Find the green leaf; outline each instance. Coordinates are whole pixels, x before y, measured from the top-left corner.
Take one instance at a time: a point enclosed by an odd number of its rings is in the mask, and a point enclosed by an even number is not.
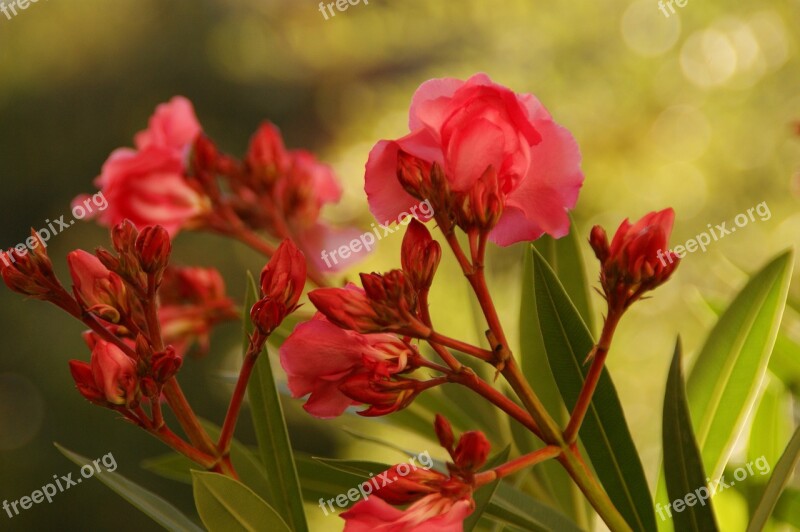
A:
[[[751,519],[747,532],[757,532],[763,529],[776,505],[783,490],[797,465],[800,460],[800,427],[798,427],[780,459],[774,467],[772,475],[766,486],[762,497]]]
[[[233,532],[241,530],[249,532],[271,531],[275,532],[291,530],[275,509],[270,506],[245,485],[229,477],[217,473],[192,471],[195,503],[202,521],[210,532]]]
[[[532,498],[523,492],[515,488],[506,482],[500,482],[491,503],[487,507],[484,515],[496,521],[508,523],[519,527],[526,531],[563,532],[581,532],[580,528],[566,516],[546,504]]]
[[[560,426],[565,426],[568,415],[549,364],[540,329],[534,289],[533,264],[532,254],[526,250],[521,287],[521,302],[519,323],[521,366],[523,373],[539,397],[546,409]],[[530,474],[545,487],[545,492],[555,505],[580,522],[587,522],[588,510],[585,499],[563,468],[552,460],[535,467]],[[581,261],[573,231],[568,236],[559,240],[544,236],[534,245],[545,257],[552,268],[560,268],[559,274],[570,280],[573,293],[577,298],[587,290]],[[522,453],[529,452],[542,448],[543,444],[526,429],[513,422],[511,430]],[[583,309],[589,317],[588,296],[584,296],[587,306]]]
[[[475,504],[475,509],[463,523],[463,530],[466,532],[471,532],[477,525],[484,513],[489,503],[492,499],[502,479],[497,479],[492,483],[482,487],[474,493],[473,497]],[[511,450],[510,446],[506,446],[506,448],[486,463],[485,469],[491,469],[500,465],[506,462]]]
[[[362,461],[316,457],[312,457],[313,460],[327,467],[346,473],[358,476],[364,478],[368,478],[370,474],[375,475],[387,470],[390,466],[376,462]]]
[[[691,506],[687,504],[684,510],[671,512],[676,530],[685,531],[709,532],[718,530],[710,500],[710,492],[706,483],[706,474],[703,468],[702,457],[694,436],[687,400],[681,363],[682,359],[680,339],[677,341],[667,383],[663,408],[662,429],[665,479],[670,500],[676,500],[691,497],[695,500]],[[704,492],[705,500],[699,500],[701,488]]]
[[[166,529],[180,531],[202,532],[203,530],[171,504],[156,494],[134,483],[118,473],[106,471],[95,474],[97,479]],[[81,466],[92,463],[90,460],[65,448],[57,443],[53,444],[66,457],[76,464]]]
[[[720,478],[733,447],[758,396],[758,390],[765,373],[780,324],[785,305],[793,265],[792,252],[785,252],[772,261],[753,277],[739,293],[715,325],[699,355],[687,383],[690,410],[698,443],[702,451],[704,467],[713,479]]]
[[[792,400],[791,395],[781,382],[773,376],[768,375],[766,385],[751,425],[749,443],[747,450],[748,461],[752,461],[762,457],[770,464],[775,464],[779,459],[787,442],[791,437],[793,429]]]
[[[603,369],[595,393],[580,431],[580,436],[600,480],[611,500],[634,530],[656,531],[655,515],[647,482],[639,456],[630,434],[618,396],[607,370]],[[571,411],[576,404],[589,366],[582,363],[595,344],[591,334],[551,268],[537,251],[533,250],[535,296],[540,326],[550,366],[566,405]]]
[[[192,483],[191,474],[191,469],[202,470],[200,466],[197,465],[183,455],[172,452],[143,460],[141,464],[142,468],[164,478],[188,484]]]
[[[295,532],[303,532],[308,530],[303,507],[300,485],[298,478],[285,419],[268,354],[265,348],[255,365],[248,388],[251,412],[263,466],[270,481],[268,485],[269,491],[268,501],[276,508]],[[246,351],[252,329],[252,325],[249,316],[249,309],[256,300],[257,288],[252,275],[248,274],[248,288],[245,298],[244,335],[243,344]]]

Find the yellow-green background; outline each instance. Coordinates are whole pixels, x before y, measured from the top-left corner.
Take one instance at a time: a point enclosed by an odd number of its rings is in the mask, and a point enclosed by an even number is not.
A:
[[[672,205],[676,212],[675,245],[766,200],[773,217],[753,223],[685,260],[672,282],[637,307],[621,326],[609,363],[651,482],[658,470],[662,391],[674,336],[682,333],[689,352],[695,352],[714,318],[702,300],[725,301],[745,277],[772,255],[798,241],[800,218],[794,175],[800,168],[800,138],[792,136],[791,123],[800,117],[799,0],[692,1],[667,19],[652,0],[537,2],[526,0],[371,0],[325,21],[313,0],[41,0],[9,21],[0,13],[0,245],[7,248],[23,240],[29,227],[68,213],[70,198],[87,190],[109,151],[129,143],[156,104],[180,93],[193,100],[204,129],[228,152],[240,154],[260,120],[269,119],[280,125],[290,147],[311,147],[336,168],[346,188],[342,204],[325,212],[329,219],[368,227],[371,221],[362,189],[363,165],[374,141],[404,135],[410,94],[424,79],[443,76],[467,77],[480,70],[519,92],[534,92],[559,122],[572,130],[582,148],[586,181],[575,214],[582,235],[596,222],[612,231],[620,220]],[[16,499],[74,468],[50,444],[55,440],[92,458],[113,451],[122,472],[191,510],[190,491],[140,470],[138,461],[161,452],[159,443],[82,400],[72,386],[65,360],[89,357],[79,338],[80,325],[43,303],[27,301],[3,288],[0,302],[0,499]],[[0,529],[153,529],[152,522],[94,481],[73,489],[11,520],[0,513]],[[235,324],[220,328],[210,357],[187,363],[181,377],[198,412],[220,421],[227,395],[219,370],[234,368]],[[207,235],[180,235],[174,252],[178,262],[221,267],[234,296],[244,291],[243,269],[259,270],[264,261],[238,245]],[[448,257],[435,292],[434,320],[449,334],[470,337],[475,334],[464,287]],[[315,454],[365,457],[369,448],[290,408],[295,446]],[[522,246],[493,253],[490,269],[504,318],[515,324]],[[51,241],[49,251],[64,278],[64,255],[75,247],[93,248],[108,241],[103,229],[81,223]],[[386,239],[361,268],[379,271],[397,266],[400,235]],[[318,529],[338,529],[342,521],[312,511]],[[350,419],[341,424],[383,432],[392,430]],[[247,421],[242,423],[242,439],[252,442]],[[597,274],[588,252],[588,275]]]

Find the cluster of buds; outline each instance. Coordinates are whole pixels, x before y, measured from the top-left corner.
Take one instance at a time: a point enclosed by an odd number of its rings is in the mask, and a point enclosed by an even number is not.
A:
[[[448,463],[449,474],[426,468],[415,468],[409,472],[408,464],[397,464],[381,475],[395,481],[378,488],[373,494],[373,498],[361,501],[341,516],[346,522],[345,531],[366,530],[368,525],[372,528],[392,530],[461,530],[463,521],[474,509],[472,494],[475,488],[474,475],[485,463],[491,446],[483,433],[476,431],[464,432],[456,445],[451,426],[445,418],[437,414],[435,424],[436,432],[440,442],[448,451],[453,461]],[[409,505],[405,510],[393,507]]]
[[[488,234],[497,224],[502,216],[505,200],[500,187],[497,170],[490,165],[477,180],[464,190],[457,190],[453,188],[442,168],[437,162],[431,163],[399,150],[397,165],[397,179],[407,193],[417,199],[430,201],[436,215],[437,223],[446,234],[450,232],[457,226],[467,233],[476,230]]]
[[[619,314],[626,309],[646,292],[652,290],[667,281],[678,266],[680,259],[678,255],[668,249],[668,243],[674,220],[674,211],[671,208],[647,214],[633,225],[627,219],[623,221],[609,245],[606,233],[601,226],[596,226],[591,230],[590,244],[601,265],[600,282],[611,313]]]

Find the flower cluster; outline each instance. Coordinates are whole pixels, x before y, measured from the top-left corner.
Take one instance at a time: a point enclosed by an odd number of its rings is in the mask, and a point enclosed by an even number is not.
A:
[[[263,232],[276,240],[293,239],[308,257],[319,257],[319,249],[327,249],[356,236],[356,230],[334,228],[320,221],[320,211],[324,205],[338,202],[342,191],[333,170],[306,150],[287,150],[277,128],[272,123],[264,123],[253,136],[244,158],[240,160],[219,152],[213,141],[204,134],[190,102],[181,96],[157,107],[147,129],[134,136],[135,149],[121,148],[111,154],[95,183],[108,200],[110,207],[98,215],[98,222],[111,227],[127,219],[139,226],[162,225],[172,237],[182,230],[206,230],[237,238],[270,257],[275,249],[256,233]],[[317,260],[309,273],[318,284],[325,284],[318,272],[330,268]],[[336,268],[348,266],[350,262],[337,263]]]
[[[111,227],[113,250],[73,251],[67,256],[73,287],[68,292],[55,276],[43,243],[33,231],[30,250],[11,250],[0,266],[3,279],[13,291],[55,304],[88,326],[84,338],[91,352],[90,361],[70,360],[70,369],[79,392],[90,402],[114,410],[205,468],[236,477],[229,455],[234,431],[251,373],[269,337],[299,305],[307,279],[320,286],[307,294],[317,314],[296,326],[278,352],[293,398],[308,397],[303,408],[318,418],[333,418],[358,405],[362,416],[385,416],[407,407],[422,393],[437,386],[454,384],[466,387],[522,425],[545,444],[540,449],[483,472],[491,446],[483,432],[467,431],[456,441],[451,425],[440,415],[435,420],[436,437],[451,457],[446,473],[420,469],[381,489],[343,514],[347,531],[458,531],[475,506],[472,492],[484,485],[548,459],[557,458],[608,524],[624,531],[626,524],[585,466],[576,438],[598,384],[616,325],[629,306],[669,279],[680,261],[674,254],[663,260],[675,215],[671,209],[648,214],[635,224],[623,221],[610,243],[602,227],[593,227],[589,242],[600,262],[600,284],[609,308],[601,337],[587,359],[594,359],[564,430],[544,408],[517,365],[484,274],[487,241],[505,245],[569,233],[568,210],[574,208],[583,180],[576,141],[531,94],[516,94],[479,73],[468,80],[441,79],[424,82],[412,99],[407,136],[375,145],[366,164],[365,186],[370,208],[378,220],[395,219],[421,199],[430,202],[432,217],[472,290],[486,324],[486,347],[444,335],[432,321],[428,299],[444,250],[428,229],[424,215],[409,222],[401,248],[400,268],[383,273],[360,273],[361,286],[330,287],[322,275],[325,266],[305,260],[347,235],[320,222],[322,206],[338,201],[342,192],[330,168],[304,150],[287,150],[276,127],[267,122],[258,129],[241,161],[221,152],[202,131],[189,101],[178,97],[158,107],[146,130],[134,136],[135,149],[120,148],[110,156],[96,182],[110,203],[98,220]],[[258,299],[248,311],[253,328],[218,441],[213,443],[193,412],[175,378],[192,344],[207,352],[211,328],[237,314],[216,269],[170,266],[171,237],[184,229],[203,229],[238,239],[272,258],[261,272]],[[489,362],[517,396],[510,397],[470,366]],[[163,402],[174,412],[188,441],[170,431],[161,412]],[[259,237],[259,231],[281,243],[276,247]]]

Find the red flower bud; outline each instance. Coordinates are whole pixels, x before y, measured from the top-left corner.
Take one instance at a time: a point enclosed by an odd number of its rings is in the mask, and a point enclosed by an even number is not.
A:
[[[262,334],[269,335],[278,327],[285,317],[285,308],[279,303],[271,298],[265,297],[255,303],[251,309],[250,314],[251,320]]]
[[[442,447],[452,454],[453,450],[453,446],[455,441],[452,426],[446,418],[440,414],[436,414],[434,426],[437,437]]]
[[[122,314],[127,313],[128,309],[127,297],[125,287],[120,277],[106,268],[96,257],[82,250],[76,250],[68,254],[68,262],[74,286],[74,292],[79,301],[84,308],[111,323],[118,323]]]
[[[163,384],[173,377],[178,371],[182,365],[183,360],[176,352],[174,348],[170,346],[163,351],[159,352],[153,354],[151,364],[151,374],[155,381]]]
[[[674,211],[670,208],[662,211],[649,213],[635,224],[631,224],[627,219],[623,221],[612,240],[610,246],[606,245],[604,230],[597,227],[593,229],[590,241],[601,264],[601,283],[610,308],[617,312],[621,312],[646,292],[653,289],[667,281],[679,264],[680,260],[676,254],[668,250],[668,242],[674,220]]]
[[[425,225],[413,218],[407,229],[403,240],[401,254],[401,261],[403,272],[416,290],[421,291],[427,290],[431,285],[440,261],[442,253],[440,244],[434,240]]]
[[[135,246],[139,233],[135,225],[130,220],[126,219],[113,227],[111,232],[113,248],[120,254],[131,254],[135,251]]]
[[[136,240],[135,246],[138,259],[143,271],[152,274],[160,275],[168,264],[171,251],[171,243],[168,232],[162,227],[157,225],[144,228]]]
[[[463,433],[453,454],[453,458],[456,466],[463,471],[467,471],[474,472],[484,465],[488,457],[491,447],[490,443],[484,434],[479,431],[469,431]]]
[[[262,292],[264,296],[272,299],[284,306],[289,313],[295,308],[305,285],[307,269],[304,255],[291,240],[287,239],[281,243],[273,256],[262,271],[260,279]]]
[[[91,363],[91,370],[97,387],[104,395],[109,404],[132,406],[138,401],[138,382],[135,362],[116,346],[104,341],[99,341],[92,352]]]
[[[258,182],[268,186],[274,183],[277,178],[288,170],[290,159],[285,147],[281,134],[277,127],[271,123],[267,122],[262,124],[252,138],[245,159],[245,163],[248,169]]]
[[[95,382],[90,364],[83,361],[75,360],[70,360],[69,365],[71,374],[78,390],[86,399],[94,404],[101,405],[106,405],[105,395],[98,388]]]
[[[475,228],[487,232],[494,228],[502,215],[504,207],[504,198],[500,190],[496,168],[490,166],[473,185],[470,189],[457,195],[455,202],[458,207],[456,214],[457,223],[465,231]]]

